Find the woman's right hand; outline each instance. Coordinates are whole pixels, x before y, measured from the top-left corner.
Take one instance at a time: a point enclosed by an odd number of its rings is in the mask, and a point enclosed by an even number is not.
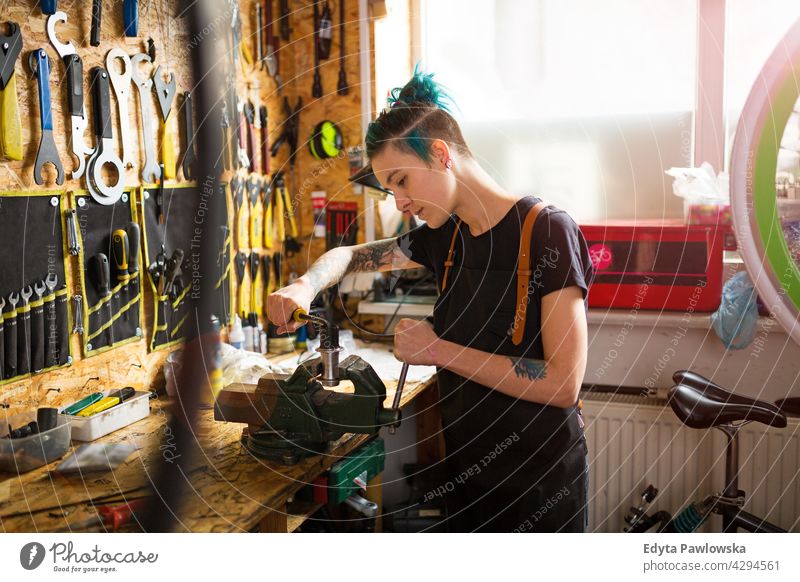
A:
[[[316,293],[311,285],[301,277],[293,283],[270,294],[267,300],[267,312],[269,320],[276,325],[279,326],[277,332],[281,334],[295,331],[304,324],[293,320],[292,316],[297,309],[301,309],[307,313],[310,309],[310,305]]]

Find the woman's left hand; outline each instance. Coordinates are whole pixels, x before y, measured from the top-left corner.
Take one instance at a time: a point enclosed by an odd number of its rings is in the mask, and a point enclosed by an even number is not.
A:
[[[397,359],[406,363],[416,365],[437,365],[436,358],[436,349],[440,340],[429,323],[422,320],[402,319],[395,325],[394,346],[394,354]]]

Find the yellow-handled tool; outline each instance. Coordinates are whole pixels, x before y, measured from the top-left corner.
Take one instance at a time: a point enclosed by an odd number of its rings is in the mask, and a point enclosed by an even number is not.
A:
[[[269,179],[265,177],[262,183],[262,190],[264,194],[263,202],[264,208],[264,247],[270,249],[273,247],[273,239],[272,235],[273,221],[273,215],[271,191],[271,185]]]
[[[161,179],[175,179],[177,170],[177,160],[175,150],[175,134],[170,114],[176,91],[176,81],[173,73],[169,73],[169,78],[165,82],[160,65],[155,71],[153,79],[161,114],[162,159],[164,167],[164,175]]]
[[[297,308],[292,315],[292,320],[299,323],[306,323],[310,322],[315,323],[326,326],[328,325],[326,320],[317,316],[311,315],[305,310],[302,308]]]
[[[84,417],[89,417],[93,415],[109,409],[130,398],[135,395],[135,390],[131,387],[127,387],[113,392],[106,397],[85,408],[78,413],[77,416]]]
[[[22,37],[18,23],[8,22],[11,31],[8,36],[0,35],[0,156],[13,160],[21,160],[23,155],[21,127],[15,79],[15,68],[17,58],[22,48]]]

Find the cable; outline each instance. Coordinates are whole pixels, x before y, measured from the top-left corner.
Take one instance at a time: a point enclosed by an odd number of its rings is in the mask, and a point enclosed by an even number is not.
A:
[[[390,318],[385,324],[384,331],[383,329],[382,335],[386,335],[389,328],[398,314],[400,309],[410,295],[411,290],[412,291],[423,282],[427,282],[433,275],[432,271],[425,274],[426,275],[413,284],[405,293],[403,297],[399,302],[394,312]]]

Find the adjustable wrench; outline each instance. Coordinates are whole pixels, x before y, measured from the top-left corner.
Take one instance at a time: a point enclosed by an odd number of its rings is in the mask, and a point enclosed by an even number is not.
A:
[[[131,62],[129,57],[121,48],[114,48],[109,51],[106,58],[106,66],[117,100],[122,142],[122,163],[127,169],[134,166],[131,155],[131,150],[133,146],[133,136],[131,132],[128,108],[131,80]],[[122,73],[116,73],[116,62],[118,58],[122,63]]]
[[[113,151],[113,136],[110,107],[110,98],[109,75],[103,67],[94,67],[91,71],[91,85],[93,89],[93,99],[96,145],[96,150],[89,162],[87,170],[87,186],[94,200],[103,205],[112,205],[118,201],[123,194],[125,173],[122,162]],[[117,175],[117,182],[110,186],[103,181],[102,167],[109,164],[115,168]]]
[[[47,19],[47,32],[49,40],[61,58],[66,68],[68,109],[71,119],[71,139],[72,153],[78,161],[77,166],[71,173],[72,179],[77,179],[84,174],[86,163],[85,157],[93,154],[94,150],[87,145],[84,139],[84,133],[87,126],[88,120],[84,113],[83,82],[83,63],[71,41],[64,44],[58,41],[55,31],[56,24],[67,21],[66,13],[58,11]]]
[[[28,63],[31,70],[37,77],[39,96],[41,136],[34,169],[34,182],[39,185],[43,185],[42,168],[45,163],[52,163],[57,171],[56,184],[61,186],[64,181],[64,173],[53,136],[53,124],[51,106],[49,79],[50,70],[49,59],[44,49],[38,49],[29,53]]]
[[[145,162],[142,169],[142,180],[147,183],[157,183],[161,177],[161,172],[156,158],[152,124],[153,118],[153,111],[151,97],[153,82],[151,77],[143,75],[139,67],[142,62],[151,63],[150,56],[144,52],[131,57],[131,70],[132,78],[139,92],[142,123],[142,137],[145,154]]]

